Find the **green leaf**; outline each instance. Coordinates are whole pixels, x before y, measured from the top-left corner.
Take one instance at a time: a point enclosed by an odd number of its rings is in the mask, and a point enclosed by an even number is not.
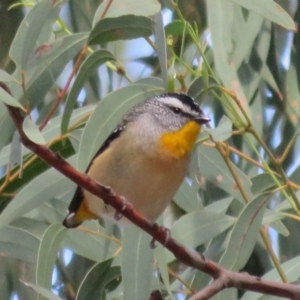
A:
[[[256,198],[247,204],[240,214],[236,223],[232,230],[228,244],[227,248],[220,261],[220,265],[228,269],[232,270],[237,271],[243,268],[251,254],[255,245],[258,235],[259,230],[261,226],[264,213],[267,204],[269,199],[267,196],[263,195]]]
[[[300,117],[300,108],[299,101],[300,97],[298,85],[297,76],[295,66],[291,64],[288,71],[287,72],[286,80],[287,98],[287,109],[286,109],[289,119],[295,126],[298,125]]]
[[[18,83],[13,76],[12,76],[6,72],[4,70],[0,69],[0,82],[13,82],[18,84]]]
[[[51,119],[51,120],[43,130],[42,133],[47,143],[48,142],[60,135],[60,126],[62,119],[62,115],[61,115]],[[75,110],[74,109],[71,119],[71,125],[79,120],[83,117],[90,113],[95,107],[94,105],[88,105],[90,106],[79,108]],[[11,149],[11,145],[7,145],[7,146],[3,148],[2,152],[0,154],[0,166],[2,166],[8,163],[9,161]],[[27,148],[23,147],[22,153],[25,155],[32,152]],[[0,140],[1,142],[2,133],[0,136]],[[1,104],[3,103],[0,103],[0,110],[1,108]],[[0,127],[1,125],[1,120],[0,122]],[[8,115],[9,119],[12,119],[9,117]],[[0,113],[1,115],[1,110]],[[9,130],[9,125],[8,128]]]
[[[182,34],[183,34],[185,26],[183,22],[180,20],[174,20],[165,26],[165,33],[168,37],[168,35],[178,36]]]
[[[232,61],[236,69],[238,69],[243,61],[248,59],[251,54],[251,49],[253,46],[255,39],[261,31],[264,19],[260,16],[254,13],[250,12],[246,20],[244,20],[243,15],[239,23],[235,27],[239,29],[236,35],[233,35],[233,38],[237,41],[236,46],[232,55]],[[243,43],[240,43],[241,40],[243,40]]]
[[[5,130],[2,130],[0,136],[0,156],[2,155],[3,149],[3,148],[6,144],[13,134],[15,130],[15,126],[13,121],[9,114],[5,105],[1,100],[0,102],[0,128],[5,128]],[[0,92],[1,94],[1,90],[0,88]],[[8,157],[9,159],[9,155],[8,153]]]
[[[162,13],[160,12],[155,15],[154,22],[154,26],[155,40],[157,48],[156,50],[158,56],[161,73],[162,78],[164,83],[165,90],[167,91],[168,83],[168,78],[167,63],[168,65],[167,58],[167,52],[165,36]]]
[[[64,300],[58,296],[50,291],[50,290],[44,288],[38,285],[27,282],[21,280],[21,282],[35,291],[40,295],[44,296],[46,299],[53,300]]]
[[[229,228],[235,223],[236,219],[227,215],[210,212],[202,211],[197,211],[185,215],[175,222],[171,229],[171,236],[181,243],[188,247],[193,248],[197,247],[208,241],[212,239]]]
[[[121,274],[120,267],[110,267],[114,259],[108,259],[108,260],[95,264],[89,271],[79,286],[78,291],[76,296],[76,300],[95,299],[106,299],[106,295],[109,290],[113,290],[120,284],[121,280]]]
[[[22,260],[28,262],[35,264],[41,237],[44,232],[46,228],[46,224],[32,219],[24,218],[19,218],[10,225],[0,230],[0,252],[4,255]]]
[[[100,101],[86,125],[82,137],[78,154],[77,169],[84,171],[94,155],[107,137],[117,125],[122,116],[131,108],[135,105],[151,96],[156,95],[163,92],[163,88],[154,86],[142,84],[135,84],[130,86],[122,88],[111,93]]]
[[[227,198],[213,202],[213,203],[206,206],[205,209],[207,212],[211,212],[216,213],[225,214],[229,206],[233,200],[233,197],[227,197]]]
[[[2,228],[17,218],[21,216],[35,208],[36,206],[41,204],[50,199],[63,193],[67,190],[75,186],[71,181],[54,169],[50,169],[33,180],[22,189],[18,193],[16,197],[7,206],[0,216],[0,228]],[[71,158],[71,162],[73,162],[75,158]]]
[[[43,135],[40,131],[37,125],[33,122],[29,116],[27,116],[24,121],[23,124],[23,130],[27,137],[32,141],[37,144],[45,145],[46,143],[45,139],[44,139]]]
[[[79,34],[74,34],[60,38],[52,42],[47,45],[47,50],[40,53],[36,53],[28,64],[25,76],[26,95],[26,99],[29,99],[31,107],[38,105],[43,99],[45,95],[54,84],[56,80],[63,70],[68,62],[74,58],[86,43],[88,33],[77,33]],[[23,92],[21,89],[16,96],[22,99],[24,98]]]
[[[258,195],[262,193],[271,188],[273,188],[277,185],[276,184],[273,179],[270,175],[269,173],[263,173],[256,175],[251,178],[252,184],[252,189],[251,189],[254,195]],[[279,181],[280,181],[280,177],[275,175]]]
[[[209,181],[218,187],[224,190],[239,200],[244,203],[243,197],[240,192],[232,175],[223,159],[218,151],[214,149],[201,145],[198,147],[199,163],[199,169],[202,175]],[[239,169],[234,165],[232,163],[232,166],[249,198],[252,199],[252,195],[251,188],[252,184],[248,177]]]
[[[181,185],[179,189],[176,193],[173,198],[174,202],[185,211],[188,212],[192,212],[196,210],[200,210],[203,209],[203,205],[200,197],[198,192],[199,188],[199,185],[193,180],[191,185],[187,180],[184,180]]]
[[[22,49],[21,66],[22,70],[26,68],[29,58],[33,53],[34,48],[38,45],[37,41],[41,33],[41,29],[46,23],[50,28],[50,24],[46,21],[54,22],[55,18],[57,18],[59,10],[60,4],[49,0],[45,0],[38,3],[34,7],[34,13],[30,23],[26,24],[28,28],[26,36],[24,38],[24,43]]]
[[[157,264],[158,269],[159,269],[162,280],[170,298],[171,300],[172,298],[172,292],[168,270],[168,265],[166,251],[164,247],[160,244],[159,243],[155,249],[154,248],[154,253]]]
[[[212,137],[214,141],[219,142],[224,141],[231,137],[232,135],[232,123],[229,118],[228,118],[225,116],[223,116],[218,125],[215,129],[205,128],[204,131],[208,132]]]
[[[295,257],[281,264],[282,269],[288,280],[288,282],[293,282],[299,279],[300,255]],[[263,276],[262,275],[262,279],[267,280],[279,282],[283,281],[280,277],[276,268],[273,268],[272,270],[268,272]],[[257,300],[261,298],[263,294],[251,292],[246,292],[242,298],[240,299],[243,300]]]
[[[88,39],[88,44],[92,45],[110,42],[120,40],[128,40],[137,38],[142,37],[147,37],[153,34],[153,21],[149,18],[141,16],[129,15],[126,15],[115,18],[106,18],[99,21],[91,32]]]
[[[123,237],[121,270],[122,274],[123,294],[123,300],[135,300],[148,299],[150,294],[152,273],[153,256],[153,252],[150,247],[151,237],[141,230],[141,229],[134,226],[128,226],[124,228]]]
[[[11,150],[9,159],[9,163],[12,167],[13,166],[16,164],[22,165],[22,148],[23,148],[20,140],[20,136],[18,132],[19,131],[16,131],[13,136],[12,143],[11,141],[10,147],[11,145]]]
[[[65,134],[67,131],[72,112],[77,100],[77,98],[84,84],[91,75],[97,68],[103,64],[108,61],[114,61],[115,57],[109,52],[105,50],[98,50],[93,53],[88,57],[85,60],[82,64],[79,70],[75,80],[72,86],[67,98],[63,115],[61,125],[61,134]]]
[[[58,16],[61,4],[61,1],[43,0],[34,5],[34,6],[25,17],[20,25],[10,49],[9,55],[13,60],[18,68],[22,67],[23,68],[25,67],[30,55],[33,53],[33,49],[43,44],[48,42],[52,33],[52,26]]]
[[[208,24],[211,35],[211,40],[213,45],[212,49],[214,56],[214,64],[218,75],[226,88],[232,90],[236,95],[248,116],[251,120],[251,112],[237,73],[237,69],[232,65],[229,59],[229,55],[234,47],[232,43],[232,32],[231,27],[234,14],[233,4],[228,1],[218,0],[211,0],[207,2]],[[224,107],[227,113],[234,121],[238,123],[242,122],[246,124],[245,118],[236,104],[232,99],[226,96],[223,100]]]
[[[137,0],[126,0],[126,3],[122,0],[115,0],[111,2],[108,0],[104,0],[100,5],[97,10],[94,17],[93,24],[93,28],[97,22],[101,19],[101,18],[109,3],[109,8],[106,12],[104,18],[113,18],[122,16],[130,14],[140,16],[144,16],[148,17],[153,16],[159,12],[161,8],[161,6],[159,2],[155,0],[145,0],[141,1]]]
[[[295,23],[288,13],[278,4],[275,1],[271,0],[266,0],[260,1],[262,0],[229,0],[249,10],[254,12],[271,21],[282,26],[287,29],[296,31],[296,28]]]
[[[107,236],[104,228],[99,225],[98,221],[84,221],[83,228],[88,230],[88,232],[77,230],[68,230],[68,235],[64,238],[63,243],[63,247],[69,249],[73,252],[96,262],[103,261],[103,253],[105,248]],[[116,241],[116,238],[110,243],[108,251],[107,257],[112,257],[120,247],[121,243]]]
[[[38,285],[45,288],[51,289],[52,281],[52,276],[53,270],[57,256],[59,250],[61,245],[61,242],[65,235],[66,235],[67,229],[60,224],[54,224],[50,225],[44,234],[39,248],[37,260],[36,275],[36,280]]]
[[[9,94],[0,86],[0,100],[4,103],[8,105],[20,108],[24,110],[25,110],[21,104],[14,98]]]

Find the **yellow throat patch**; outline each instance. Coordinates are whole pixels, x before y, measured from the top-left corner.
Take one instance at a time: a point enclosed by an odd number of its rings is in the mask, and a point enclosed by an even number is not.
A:
[[[183,128],[177,131],[163,134],[160,139],[160,146],[166,154],[176,159],[182,158],[186,156],[191,152],[197,137],[200,131],[201,127],[202,126],[194,121],[190,121],[192,122],[187,123]]]

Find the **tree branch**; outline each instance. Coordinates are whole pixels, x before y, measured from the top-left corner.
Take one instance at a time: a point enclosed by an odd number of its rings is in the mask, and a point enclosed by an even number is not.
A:
[[[67,162],[58,156],[45,146],[36,144],[27,137],[22,128],[24,117],[20,109],[7,105],[7,108],[13,120],[20,135],[22,143],[28,148],[54,168],[80,186],[102,199],[105,203],[110,205],[133,223],[151,235],[153,239],[159,242],[172,252],[177,259],[188,266],[198,269],[213,277],[214,281],[207,287],[195,295],[193,299],[208,299],[213,295],[224,289],[233,287],[261,293],[288,298],[294,300],[300,299],[300,287],[292,284],[268,281],[245,273],[239,273],[230,271],[223,268],[212,261],[206,259],[203,255],[196,252],[185,247],[169,236],[168,232],[162,228],[150,222],[128,204],[124,198],[117,195],[109,188],[99,184],[86,175],[76,170]],[[0,85],[6,92],[11,93],[8,87],[1,82]]]

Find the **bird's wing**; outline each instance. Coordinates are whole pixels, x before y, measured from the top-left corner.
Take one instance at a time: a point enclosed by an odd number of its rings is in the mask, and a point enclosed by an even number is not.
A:
[[[117,126],[115,130],[111,133],[99,149],[91,161],[85,172],[86,173],[88,172],[90,168],[93,163],[95,158],[102,154],[110,145],[114,140],[118,138],[125,129],[126,127],[123,122],[121,124]],[[63,222],[63,224],[67,227],[71,227],[69,226],[68,225],[68,217],[73,214],[77,212],[83,200],[83,189],[79,186],[77,186],[77,188],[69,206],[68,211],[68,215]]]

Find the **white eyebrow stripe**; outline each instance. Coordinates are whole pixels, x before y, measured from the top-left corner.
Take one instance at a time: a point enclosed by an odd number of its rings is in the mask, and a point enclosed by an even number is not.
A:
[[[183,104],[181,101],[174,97],[160,97],[162,98],[158,98],[158,100],[166,104],[167,105],[177,108],[181,109],[184,112],[191,115],[195,116],[199,115],[197,114],[199,113],[193,110],[187,105]]]

